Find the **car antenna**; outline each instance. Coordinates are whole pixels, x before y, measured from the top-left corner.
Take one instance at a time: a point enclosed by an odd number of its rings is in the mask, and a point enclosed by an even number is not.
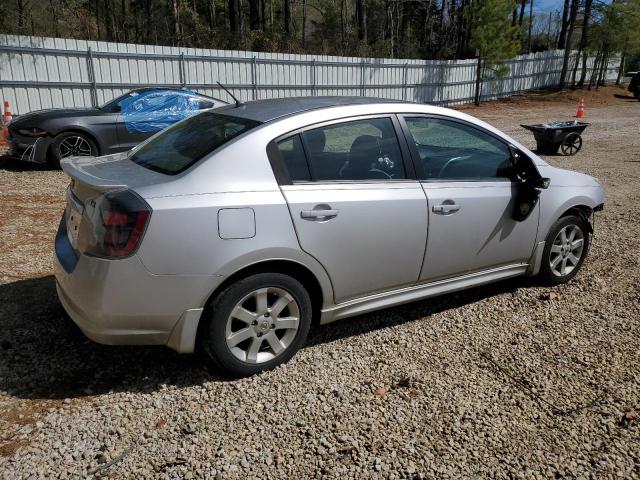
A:
[[[241,107],[239,106],[244,105],[231,93],[232,92],[228,89],[218,81],[216,83],[230,96],[232,97],[236,104],[236,107]]]

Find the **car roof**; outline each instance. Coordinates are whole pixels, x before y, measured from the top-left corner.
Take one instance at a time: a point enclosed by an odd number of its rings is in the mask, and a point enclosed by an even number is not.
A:
[[[202,97],[208,99],[217,101],[225,104],[229,102],[227,102],[218,98],[207,95],[191,90],[184,88],[166,86],[168,87],[157,86],[159,87],[144,87],[130,90],[133,92],[138,92],[161,91],[186,91],[194,94],[199,97]]]
[[[307,111],[341,106],[358,105],[366,105],[396,103],[411,103],[401,101],[367,97],[343,96],[320,96],[316,97],[303,97],[272,99],[246,102],[239,105],[232,104],[216,109],[217,112],[223,112],[228,115],[244,118],[260,122],[267,122],[290,115],[302,113]]]

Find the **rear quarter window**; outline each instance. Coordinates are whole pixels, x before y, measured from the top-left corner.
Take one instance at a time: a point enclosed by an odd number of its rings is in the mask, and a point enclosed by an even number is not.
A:
[[[205,156],[233,139],[260,125],[257,121],[209,112],[204,112],[179,122],[166,129],[134,149],[129,157],[131,161],[146,168],[168,175],[174,175],[186,170]]]

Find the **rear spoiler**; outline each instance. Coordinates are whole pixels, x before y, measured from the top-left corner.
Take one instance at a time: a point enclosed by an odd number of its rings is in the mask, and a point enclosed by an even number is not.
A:
[[[97,190],[101,191],[105,191],[123,188],[127,188],[127,185],[115,180],[103,178],[91,173],[91,170],[99,170],[94,168],[100,164],[112,162],[120,157],[114,158],[114,156],[109,156],[105,157],[69,157],[61,159],[60,164],[63,171],[71,178],[88,185]]]

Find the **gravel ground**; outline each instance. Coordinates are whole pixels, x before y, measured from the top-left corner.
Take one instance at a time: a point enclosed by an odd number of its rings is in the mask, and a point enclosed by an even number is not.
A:
[[[587,96],[588,127],[583,150],[575,158],[550,157],[550,163],[590,173],[602,181],[607,191],[606,210],[597,216],[595,240],[584,269],[571,283],[548,290],[527,279],[505,282],[315,328],[308,343],[289,364],[252,378],[230,381],[212,377],[196,356],[181,356],[161,347],[107,347],[88,342],[65,315],[56,298],[51,268],[52,239],[62,208],[66,178],[61,172],[0,163],[0,478],[76,477],[147,478],[483,478],[640,478],[640,189],[640,104],[616,97],[611,87]],[[533,96],[466,109],[533,147],[533,139],[519,124],[573,116],[576,93]]]

